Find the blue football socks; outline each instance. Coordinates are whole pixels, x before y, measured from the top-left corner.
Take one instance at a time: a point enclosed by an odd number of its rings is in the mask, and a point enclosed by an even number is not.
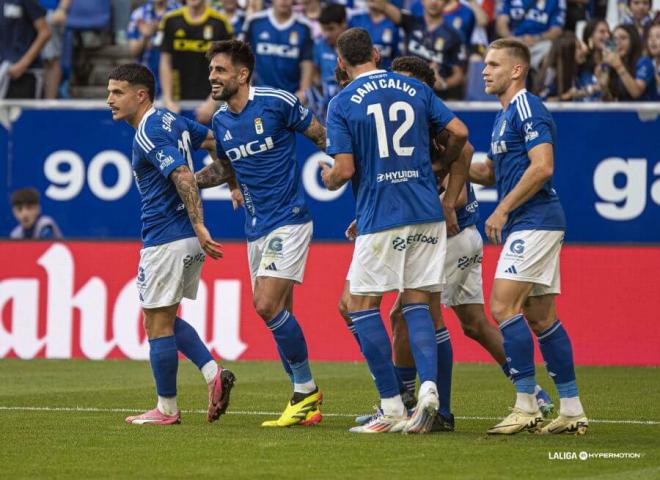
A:
[[[306,342],[301,328],[294,316],[285,309],[265,324],[271,331],[279,349],[284,355],[291,369],[294,385],[305,384],[313,380],[308,360],[308,354]]]
[[[205,345],[192,325],[177,316],[174,325],[174,333],[177,349],[196,365],[200,369],[209,362],[213,361],[213,357]]]
[[[408,327],[410,345],[420,379],[421,385],[428,381],[435,383],[437,380],[437,368],[438,364],[437,353],[438,349],[435,339],[435,331],[429,309],[428,304],[420,304],[416,303],[412,304],[403,305],[403,314]]]
[[[578,394],[571,341],[561,322],[558,319],[551,327],[538,335],[539,346],[547,368],[548,373],[555,382],[560,398],[578,397]]]
[[[159,396],[164,397],[175,397],[177,393],[177,389],[178,351],[174,335],[149,340],[150,350],[150,362],[156,385],[156,389]]]
[[[451,416],[451,391],[453,363],[453,352],[449,332],[445,326],[435,332],[435,336],[437,345],[437,354],[438,358],[437,369],[437,385],[440,405],[439,412],[442,416],[447,417]]]
[[[521,313],[504,322],[500,326],[504,342],[504,348],[508,361],[511,377],[518,393],[534,394],[534,389],[536,385],[535,376],[533,338],[525,320]]]

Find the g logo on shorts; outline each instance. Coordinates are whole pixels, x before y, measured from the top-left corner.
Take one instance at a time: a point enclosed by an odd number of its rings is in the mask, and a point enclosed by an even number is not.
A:
[[[510,251],[515,254],[521,254],[524,252],[525,246],[525,241],[521,239],[516,239],[511,243],[510,247]]]
[[[267,250],[275,252],[281,252],[283,247],[283,242],[281,238],[280,237],[276,237],[272,239],[269,242]]]

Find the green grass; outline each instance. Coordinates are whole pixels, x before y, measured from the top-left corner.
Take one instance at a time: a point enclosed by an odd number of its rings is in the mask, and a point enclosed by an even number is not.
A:
[[[312,366],[325,395],[323,423],[315,427],[295,427],[288,429],[261,429],[260,422],[271,417],[257,413],[281,411],[289,395],[288,381],[277,362],[243,362],[226,365],[238,376],[229,413],[212,425],[205,422],[206,387],[199,372],[188,361],[179,364],[179,405],[184,411],[182,425],[167,427],[125,425],[123,419],[128,413],[109,410],[118,409],[144,410],[154,406],[153,382],[147,362],[32,361],[0,360],[0,477],[9,478],[261,478],[311,479],[324,478],[577,478],[660,478],[660,393],[658,368],[583,367],[577,368],[582,400],[592,421],[588,435],[547,437],[529,434],[506,437],[488,437],[485,432],[495,421],[476,417],[500,417],[507,413],[513,398],[512,389],[495,365],[459,364],[455,366],[453,408],[458,418],[456,432],[418,436],[394,434],[360,435],[348,433],[353,414],[368,412],[378,397],[363,363],[317,363]],[[578,452],[639,452],[640,459],[549,460],[549,453]],[[9,410],[5,407],[88,407],[103,411]],[[650,420],[652,424],[602,423],[596,420]],[[545,387],[551,387],[544,372],[538,374]]]

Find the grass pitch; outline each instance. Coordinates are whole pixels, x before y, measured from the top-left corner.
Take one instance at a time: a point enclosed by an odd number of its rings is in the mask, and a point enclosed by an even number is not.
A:
[[[495,365],[461,364],[455,365],[453,407],[457,420],[457,432],[417,436],[396,434],[362,435],[348,433],[355,414],[367,413],[378,398],[365,365],[352,363],[313,363],[314,374],[325,395],[324,420],[319,426],[282,429],[264,429],[259,426],[264,419],[276,418],[290,396],[288,381],[277,362],[240,362],[226,365],[238,376],[229,412],[213,425],[205,422],[206,388],[200,373],[187,360],[179,363],[179,406],[183,410],[182,425],[167,427],[125,425],[124,416],[151,408],[155,404],[153,382],[148,363],[124,361],[37,361],[0,360],[0,477],[7,478],[264,478],[308,479],[327,478],[575,478],[660,478],[660,371],[656,368],[578,367],[578,379],[582,399],[592,424],[585,437],[521,434],[510,437],[488,437],[484,431],[507,413],[513,399],[513,389]],[[556,394],[542,368],[536,374],[556,401]],[[632,458],[595,458],[595,454],[634,454]],[[582,451],[592,455],[586,460],[570,459]]]

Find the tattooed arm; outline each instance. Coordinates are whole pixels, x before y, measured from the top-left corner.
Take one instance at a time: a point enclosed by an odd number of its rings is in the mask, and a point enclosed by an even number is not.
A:
[[[200,189],[209,188],[220,185],[224,183],[228,183],[230,189],[233,190],[238,188],[233,168],[229,159],[218,157],[217,152],[216,141],[213,132],[209,130],[206,138],[199,147],[208,151],[213,161],[210,165],[195,173],[197,184]]]
[[[326,147],[326,130],[314,116],[311,122],[307,129],[305,130],[304,135],[315,143],[316,146],[322,151],[324,151]]]
[[[195,181],[195,177],[187,166],[179,166],[170,174],[170,178],[174,184],[181,199],[187,211],[191,223],[201,246],[205,253],[215,259],[222,257],[221,245],[213,241],[207,229],[204,224],[204,220],[202,204],[197,185]]]

